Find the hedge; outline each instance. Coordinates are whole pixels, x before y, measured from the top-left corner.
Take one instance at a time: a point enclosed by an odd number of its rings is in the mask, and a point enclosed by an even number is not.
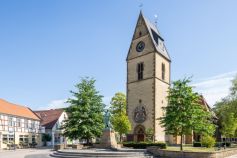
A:
[[[193,142],[193,147],[201,147],[201,145],[202,147],[201,142]]]
[[[193,142],[193,147],[202,147],[202,146],[201,142]],[[225,143],[225,142],[216,142],[215,147],[219,147],[221,144],[221,147],[224,147]],[[226,147],[230,147],[231,145],[231,143],[230,142],[226,142],[226,146]]]
[[[221,147],[225,147],[223,146],[226,145],[226,147],[231,147],[231,143],[229,142],[216,142],[215,147],[219,147],[221,143]]]
[[[133,147],[135,149],[146,149],[147,147],[154,146],[160,147],[160,149],[166,149],[167,147],[166,143],[162,142],[153,143],[151,142],[123,142],[123,146],[126,147]]]

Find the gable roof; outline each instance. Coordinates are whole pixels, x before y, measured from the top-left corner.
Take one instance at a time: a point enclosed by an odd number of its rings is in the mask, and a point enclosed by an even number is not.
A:
[[[61,115],[64,111],[64,109],[53,109],[49,110],[35,111],[34,112],[39,116],[37,117],[41,118],[41,122],[40,124],[46,128],[44,129],[52,129],[58,120]]]
[[[8,102],[6,100],[0,99],[0,113],[5,114],[17,116],[31,119],[38,120],[38,121],[40,120],[38,116],[29,108],[24,106],[19,105]]]
[[[143,15],[142,11],[141,10],[137,21],[137,22],[134,33],[133,38],[134,41],[135,32],[137,28],[138,23],[140,19],[144,20],[145,25],[148,31],[150,37],[152,41],[152,44],[157,52],[162,56],[169,61],[171,61],[171,59],[164,43],[164,39],[162,38],[160,33],[157,28],[157,26],[156,26],[152,23]],[[158,38],[162,41],[164,46],[163,48],[159,47],[159,46],[156,42],[156,41]],[[128,60],[128,57],[127,58]]]
[[[216,115],[209,105],[206,100],[203,96],[204,95],[200,95],[200,104],[209,112],[211,112],[213,118],[217,119],[217,116]]]

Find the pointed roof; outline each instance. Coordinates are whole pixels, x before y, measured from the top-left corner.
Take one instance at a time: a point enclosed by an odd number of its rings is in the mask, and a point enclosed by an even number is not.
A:
[[[32,111],[30,108],[23,106],[11,103],[6,101],[2,99],[0,99],[0,113],[10,115],[22,117],[32,119],[40,121],[39,117],[37,117],[37,115],[33,112]]]
[[[152,40],[152,43],[157,52],[169,61],[171,61],[171,59],[168,52],[166,48],[164,42],[163,44],[164,46],[161,48],[157,42],[156,40],[160,39],[163,43],[164,41],[164,40],[161,36],[161,35],[156,26],[152,23],[146,18],[145,17],[142,12],[141,10],[138,18],[136,28],[138,24],[138,21],[142,18],[144,21],[147,29]],[[134,34],[133,37],[135,34],[134,32]],[[136,29],[135,30],[136,32]],[[134,40],[134,37],[133,38]]]
[[[57,122],[59,118],[62,114],[64,111],[64,109],[52,109],[50,110],[34,111],[38,116],[40,119],[41,117],[41,121],[40,125],[45,127],[45,129],[52,129]]]

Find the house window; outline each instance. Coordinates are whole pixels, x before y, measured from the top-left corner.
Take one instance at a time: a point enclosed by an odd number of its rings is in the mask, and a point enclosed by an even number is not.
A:
[[[8,126],[12,127],[14,125],[13,118],[12,117],[8,117]]]
[[[165,65],[166,64],[162,63],[162,80],[165,80]]]
[[[20,135],[19,138],[19,142],[22,143],[28,143],[29,142],[28,135]]]
[[[25,119],[24,124],[25,125],[25,129],[28,129],[28,121],[29,120]]]
[[[34,135],[32,135],[32,143],[35,143],[36,141],[36,136]]]
[[[2,138],[4,144],[5,143],[10,143],[14,142],[14,135],[10,135],[4,134]]]
[[[17,118],[16,125],[17,127],[21,127],[21,119]]]
[[[138,80],[142,80],[143,79],[143,75],[144,65],[143,63],[138,63],[137,66],[137,70]]]

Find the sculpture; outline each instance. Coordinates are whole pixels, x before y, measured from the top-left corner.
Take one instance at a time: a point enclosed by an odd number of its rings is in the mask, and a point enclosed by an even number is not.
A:
[[[110,120],[111,115],[109,111],[110,110],[106,110],[104,117],[105,129],[112,129],[113,128],[111,123]]]

